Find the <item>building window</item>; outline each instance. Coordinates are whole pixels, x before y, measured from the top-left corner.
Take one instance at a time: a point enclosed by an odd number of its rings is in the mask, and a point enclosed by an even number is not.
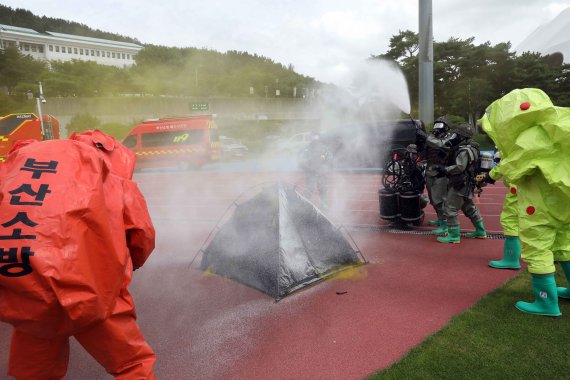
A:
[[[80,53],[80,55],[81,55],[85,54],[83,53],[83,49],[79,49]]]
[[[73,48],[69,47],[68,46],[67,51],[70,55],[72,53],[72,49]]]
[[[107,57],[110,57],[110,52],[107,52]]]
[[[112,52],[112,58],[115,58],[115,52]]]
[[[130,60],[131,58],[130,54],[127,54],[127,59]]]
[[[58,52],[60,51],[60,47],[59,46],[55,46],[55,51]],[[51,49],[51,44],[50,47]]]
[[[38,48],[38,49],[40,53],[44,53],[44,47],[43,45],[39,45]]]
[[[100,55],[100,51],[96,51],[96,56],[99,57]]]
[[[37,46],[35,45],[31,45],[31,50],[32,52],[36,52],[37,50]]]
[[[122,53],[122,59],[125,59],[125,55],[126,54]]]
[[[53,50],[53,45],[49,45],[49,51],[53,51],[54,49]],[[56,46],[56,50],[57,52],[57,48]]]
[[[77,48],[73,48],[74,52],[74,54],[78,54],[78,49]]]
[[[91,56],[95,56],[95,51],[93,50],[91,50]]]

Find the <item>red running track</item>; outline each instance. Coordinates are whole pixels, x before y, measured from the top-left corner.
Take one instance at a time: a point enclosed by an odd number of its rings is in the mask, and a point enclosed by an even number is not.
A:
[[[361,228],[351,234],[369,263],[338,278],[317,284],[277,302],[262,293],[230,280],[198,271],[189,264],[216,223],[236,197],[256,184],[267,181],[284,180],[302,185],[302,178],[296,173],[217,173],[213,172],[155,173],[138,173],[135,178],[146,197],[157,231],[157,248],[145,266],[136,273],[131,289],[135,299],[141,328],[157,355],[156,374],[159,379],[361,379],[389,365],[443,326],[455,315],[470,307],[483,296],[501,285],[518,272],[490,269],[486,261],[502,256],[502,239],[477,240],[463,238],[460,245],[438,244],[431,235],[387,233]],[[379,175],[362,174],[358,175],[335,175],[330,180],[330,218],[340,224],[378,227],[386,224],[378,215]],[[111,379],[72,339],[72,349],[68,379]],[[486,187],[478,201],[487,227],[492,232],[500,232],[498,217],[506,190],[501,184]],[[0,378],[6,374],[10,326],[0,323]],[[462,217],[462,230],[472,229],[469,221]],[[433,217],[433,210],[428,206],[426,219]]]

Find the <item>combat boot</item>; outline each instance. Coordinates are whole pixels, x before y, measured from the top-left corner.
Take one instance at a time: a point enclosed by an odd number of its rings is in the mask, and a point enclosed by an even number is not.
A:
[[[443,220],[443,219],[439,221],[440,223],[438,228],[434,230],[432,230],[432,233],[437,235],[442,234],[444,234],[448,232],[448,228],[446,220]]]
[[[552,272],[552,274],[538,275],[532,273],[532,285],[535,301],[531,303],[520,301],[516,302],[515,307],[523,312],[531,314],[557,317],[562,315],[559,309],[557,291],[554,275]]]
[[[433,226],[440,226],[441,220],[439,219],[435,219],[437,220],[430,220],[428,221],[428,225]]]
[[[503,258],[500,260],[495,260],[489,261],[488,265],[491,267],[501,269],[520,269],[521,267],[519,260],[521,247],[520,246],[520,239],[516,236],[506,236],[503,248]]]
[[[438,237],[437,240],[438,242],[447,243],[460,243],[460,226],[454,226],[448,228],[448,232],[447,236],[442,237]]]
[[[466,237],[473,238],[477,238],[484,239],[488,236],[485,230],[483,224],[483,220],[476,222],[474,225],[476,228],[474,232],[466,233]]]
[[[570,285],[569,286],[568,288],[561,287],[557,287],[558,297],[566,299],[570,299]],[[560,263],[562,267],[565,274],[566,278],[569,283],[570,284],[570,261],[562,261]]]

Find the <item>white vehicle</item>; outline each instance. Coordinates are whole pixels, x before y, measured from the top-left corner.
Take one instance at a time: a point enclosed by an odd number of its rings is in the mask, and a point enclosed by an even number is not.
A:
[[[292,153],[296,154],[298,153],[307,146],[308,146],[311,141],[311,137],[312,133],[310,132],[305,132],[296,134],[285,140],[280,142],[277,147],[277,152],[283,154],[288,154]]]
[[[236,139],[223,136],[220,136],[220,145],[223,158],[240,158],[246,156],[248,153],[248,148],[238,140]]]

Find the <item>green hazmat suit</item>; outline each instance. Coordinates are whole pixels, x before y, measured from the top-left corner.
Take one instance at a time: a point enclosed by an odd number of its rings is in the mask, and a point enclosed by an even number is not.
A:
[[[570,258],[570,108],[558,107],[553,105],[549,97],[539,89],[527,88],[512,91],[490,105],[481,121],[484,130],[493,140],[501,153],[500,172],[507,182],[517,187],[518,226],[522,257],[527,264],[529,272],[533,275],[533,289],[536,299],[535,303],[517,302],[515,306],[522,311],[533,314],[556,316],[560,315],[557,300],[557,291],[553,274],[555,270],[554,262],[559,261],[566,265]]]
[[[517,189],[515,185],[511,185],[505,180],[503,180],[504,185],[507,187],[508,191],[505,197],[502,210],[500,216],[500,222],[504,235],[509,236],[518,236],[518,216],[517,193]],[[502,179],[501,167],[500,162],[490,171],[489,175],[494,180]]]
[[[523,260],[527,263],[529,272],[535,274],[546,274],[555,272],[554,261],[570,261],[570,150],[570,108],[556,107],[545,93],[538,89],[522,89],[513,91],[491,104],[482,120],[483,129],[493,140],[501,153],[500,172],[507,183],[516,185],[519,211],[518,225]]]

